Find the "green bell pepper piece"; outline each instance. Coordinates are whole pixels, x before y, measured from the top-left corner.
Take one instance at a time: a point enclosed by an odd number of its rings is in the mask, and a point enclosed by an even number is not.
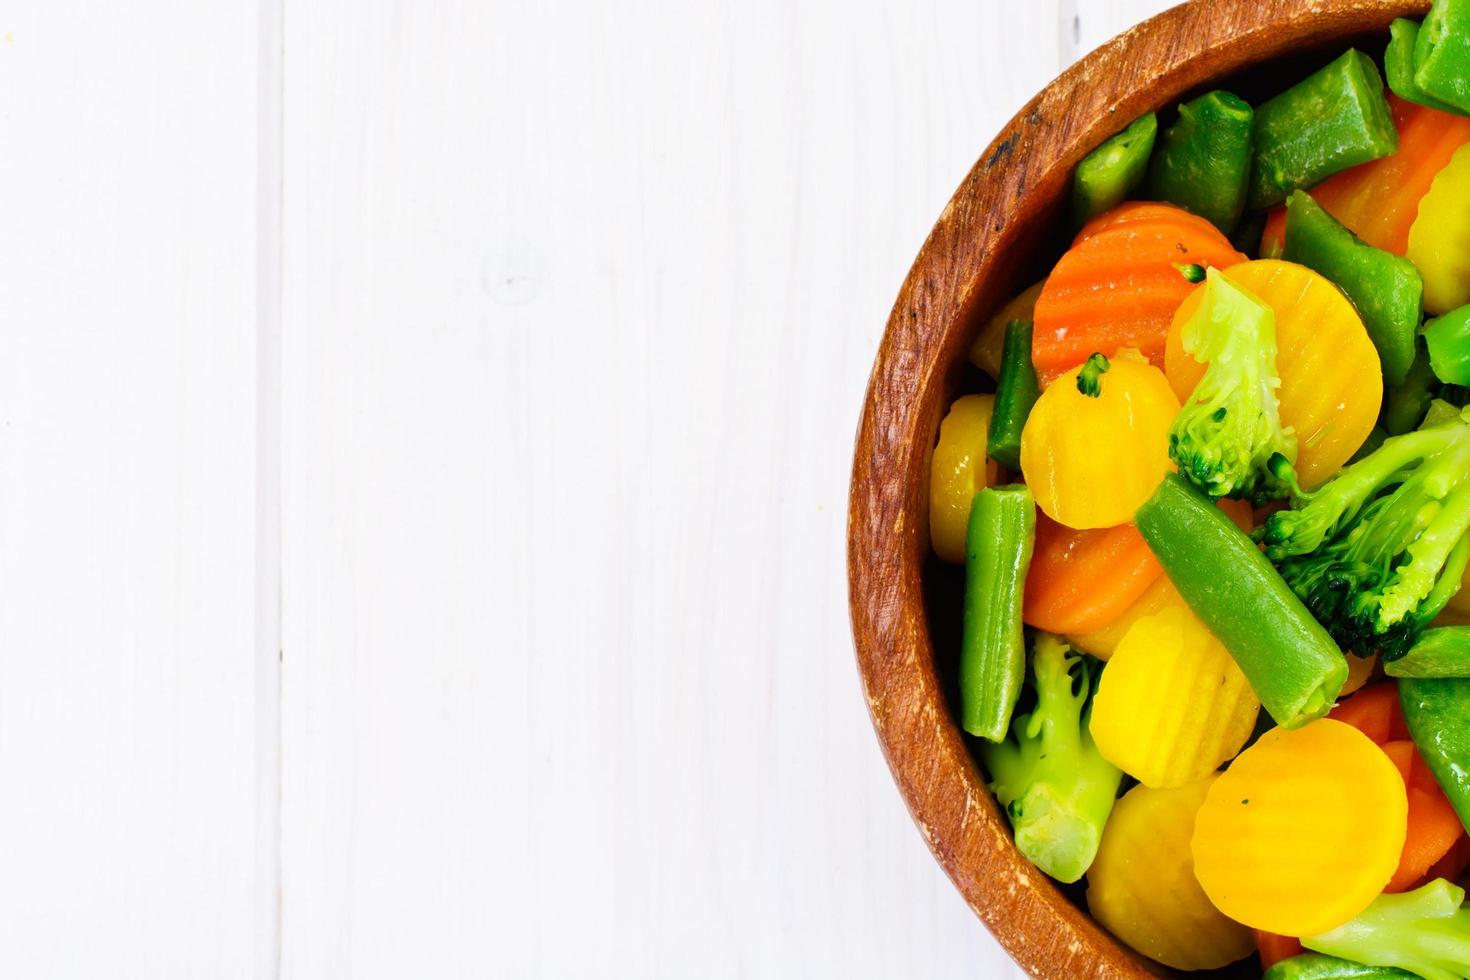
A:
[[[1157,134],[1157,120],[1154,113],[1148,113],[1134,121],[1124,130],[1108,139],[1081,161],[1073,175],[1071,206],[1074,223],[1078,226],[1121,203],[1140,186],[1144,179]]]
[[[1396,677],[1441,678],[1470,678],[1470,627],[1434,627],[1423,632],[1408,653],[1399,659],[1385,662],[1384,669],[1388,675]]]
[[[1031,355],[1033,331],[1032,322],[1017,319],[1007,324],[995,400],[988,436],[987,455],[1014,472],[1020,471],[1020,445],[1022,433],[1032,407],[1039,396],[1039,386]]]
[[[1463,114],[1460,110],[1429,95],[1422,90],[1415,79],[1415,53],[1421,25],[1417,22],[1406,18],[1398,18],[1390,24],[1390,40],[1384,58],[1386,80],[1391,90],[1404,100],[1441,111]]]
[[[1470,718],[1470,679],[1401,677],[1398,682],[1399,694],[1406,724],[1413,741],[1466,828],[1470,829],[1470,748],[1470,726],[1465,721]]]
[[[1416,337],[1423,310],[1423,281],[1416,267],[1409,261],[1364,243],[1316,203],[1307,193],[1298,191],[1289,197],[1283,258],[1310,267],[1338,285],[1355,304],[1379,353],[1385,382],[1391,385],[1403,384],[1416,355]]]
[[[1423,334],[1428,350],[1428,360],[1435,376],[1445,383],[1470,387],[1470,304],[1451,311],[1426,323],[1423,328]]]
[[[1250,173],[1254,112],[1248,104],[1229,92],[1213,91],[1179,107],[1179,119],[1164,132],[1152,160],[1148,178],[1148,196],[1175,204],[1207,219],[1227,235],[1234,229],[1244,210],[1247,183]]]
[[[1035,509],[1032,491],[1021,484],[982,489],[973,500],[967,529],[966,578],[960,670],[961,725],[970,734],[997,742],[1005,738],[1024,677],[1025,653],[1022,618],[1023,590],[1034,543]]]
[[[1419,31],[1415,49],[1415,83],[1426,95],[1470,114],[1470,0],[1435,0]]]
[[[1247,204],[1250,209],[1261,209],[1280,203],[1294,190],[1312,186],[1339,171],[1391,154],[1397,150],[1398,137],[1376,65],[1364,53],[1352,48],[1323,69],[1259,106],[1255,114],[1253,164]]]

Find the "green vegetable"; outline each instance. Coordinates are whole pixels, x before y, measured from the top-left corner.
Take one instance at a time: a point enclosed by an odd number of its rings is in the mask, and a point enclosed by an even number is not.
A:
[[[1464,825],[1470,828],[1470,748],[1470,727],[1465,722],[1470,716],[1470,679],[1401,677],[1398,681],[1399,696],[1408,730],[1416,747]]]
[[[1345,468],[1315,492],[1293,491],[1292,509],[1273,513],[1257,534],[1287,583],[1344,648],[1365,656],[1377,649],[1386,662],[1405,654],[1421,630],[1458,587],[1460,572],[1454,568],[1470,521],[1470,480],[1464,479],[1470,462],[1470,428],[1463,413],[1447,421],[1387,439],[1377,451]],[[1280,462],[1281,478],[1293,479],[1284,461]]]
[[[1419,22],[1404,18],[1392,22],[1390,29],[1391,38],[1384,59],[1388,85],[1393,92],[1405,100],[1442,111],[1460,112],[1453,107],[1429,95],[1422,90],[1415,79],[1415,52],[1420,30]]]
[[[1149,168],[1148,196],[1178,205],[1209,220],[1227,235],[1234,229],[1244,210],[1247,183],[1250,173],[1254,113],[1250,106],[1232,93],[1215,90],[1180,106],[1178,121],[1164,131]]]
[[[1470,114],[1470,0],[1435,0],[1420,29],[1415,48],[1415,82],[1424,93]]]
[[[1043,872],[1062,882],[1076,882],[1092,863],[1121,781],[1121,772],[1101,757],[1089,732],[1092,697],[1102,665],[1082,655],[1069,655],[1070,648],[1058,638],[1041,632],[1036,637],[1030,677],[1037,701],[1032,711],[1015,719],[1009,741],[980,745],[980,756],[991,778],[991,788],[1011,819],[1018,849]]]
[[[1442,397],[1446,393],[1442,389],[1441,396],[1431,400],[1428,410],[1420,428],[1440,424],[1458,416],[1463,405],[1456,405]]]
[[[966,536],[966,579],[960,671],[961,714],[964,729],[972,735],[993,740],[1004,739],[1024,676],[1024,641],[1021,616],[1023,589],[1034,543],[1035,513],[1033,494],[1026,486],[1013,485],[981,489],[972,502]]]
[[[1470,678],[1470,627],[1451,626],[1425,630],[1418,640],[1405,656],[1384,664],[1386,674],[1397,677],[1436,678]]]
[[[987,452],[990,457],[1013,471],[1020,471],[1020,444],[1022,432],[1032,407],[1039,396],[1039,386],[1031,355],[1033,329],[1031,321],[1015,320],[1007,324],[994,407],[989,430]]]
[[[1264,212],[1254,212],[1245,216],[1229,236],[1232,246],[1244,254],[1253,258],[1260,257],[1262,240],[1267,217]]]
[[[1462,386],[1470,385],[1470,304],[1451,311],[1426,323],[1423,328],[1423,334],[1428,350],[1428,359],[1434,375],[1446,383]]]
[[[1262,980],[1402,980],[1413,980],[1415,975],[1392,967],[1377,967],[1316,953],[1303,953],[1276,963],[1263,974]]]
[[[1258,107],[1255,114],[1253,163],[1247,205],[1251,209],[1262,209],[1283,201],[1292,190],[1309,187],[1339,171],[1396,152],[1398,136],[1383,91],[1382,79],[1373,61],[1357,49],[1351,49],[1323,69]]]
[[[1337,284],[1355,304],[1380,355],[1385,382],[1397,385],[1404,380],[1415,356],[1415,339],[1423,311],[1423,282],[1412,262],[1366,244],[1324,210],[1305,192],[1292,193],[1287,205],[1284,259],[1308,266]]]
[[[1214,269],[1210,269],[1199,309],[1181,329],[1183,349],[1208,367],[1170,429],[1170,455],[1182,475],[1211,497],[1232,497],[1262,500],[1286,495],[1289,487],[1272,479],[1266,463],[1276,453],[1295,461],[1297,445],[1294,433],[1281,425],[1277,392],[1280,382],[1276,366],[1275,316],[1272,309]]]
[[[1388,435],[1399,435],[1419,427],[1440,385],[1431,367],[1430,356],[1422,339],[1417,341],[1415,357],[1403,381],[1386,387],[1381,420],[1381,424]]]
[[[1363,445],[1354,453],[1349,462],[1355,462],[1376,451],[1387,437],[1387,432],[1379,425],[1375,425],[1371,430]]]
[[[1077,226],[1125,201],[1144,180],[1157,133],[1157,119],[1152,112],[1134,120],[1126,129],[1110,138],[1082,160],[1074,172],[1071,202],[1073,218]]]
[[[1110,370],[1110,365],[1107,357],[1100,353],[1093,353],[1083,365],[1079,372],[1076,382],[1077,391],[1084,395],[1095,398],[1099,397],[1101,392],[1101,376]]]
[[[1367,908],[1345,924],[1327,932],[1301,939],[1305,948],[1370,965],[1401,968],[1429,980],[1460,980],[1470,975],[1470,910],[1463,907],[1465,891],[1441,878],[1406,893],[1380,895]]]
[[[1294,728],[1326,713],[1333,705],[1347,678],[1347,664],[1339,648],[1291,591],[1246,534],[1179,476],[1171,473],[1135,515],[1135,523],[1168,576],[1188,605],[1230,652],[1270,715],[1281,727]]]

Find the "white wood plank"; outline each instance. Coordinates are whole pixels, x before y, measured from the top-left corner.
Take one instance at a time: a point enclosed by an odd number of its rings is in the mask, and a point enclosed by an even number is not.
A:
[[[1067,38],[1066,21],[1070,20],[1070,40],[1073,46],[1070,53],[1072,57],[1089,52],[1129,28],[1177,4],[1180,0],[1060,0],[1064,30],[1063,37]]]
[[[0,973],[11,977],[229,978],[251,976],[256,915],[255,454],[257,15],[255,5],[148,0],[122,5],[51,0],[0,9],[0,207],[9,233],[0,237],[0,305],[7,325],[0,365],[0,787]]]

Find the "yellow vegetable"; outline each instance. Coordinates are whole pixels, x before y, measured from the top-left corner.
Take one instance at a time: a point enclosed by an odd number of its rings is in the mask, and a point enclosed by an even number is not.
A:
[[[1223,915],[1213,906],[1196,880],[1189,845],[1197,814],[1216,776],[1212,776],[1171,790],[1136,786],[1116,803],[1106,825],[1099,850],[1087,874],[1087,904],[1094,918],[1134,950],[1178,970],[1217,969],[1250,954],[1256,949],[1251,931]]]
[[[1187,609],[1175,607],[1138,619],[1119,643],[1101,677],[1092,712],[1090,730],[1102,756],[1149,787],[1174,788],[1201,779],[1237,753],[1252,733],[1260,705],[1246,678],[1219,640]]]
[[[1168,457],[1168,431],[1180,404],[1161,370],[1126,358],[1115,358],[1100,375],[1091,362],[1064,373],[1043,392],[1033,407],[1022,434],[1020,458],[1022,470],[1040,508],[1056,522],[1075,529],[1111,527],[1132,522],[1134,512],[1151,495],[1172,466]],[[1079,391],[1079,376],[1096,396]]]
[[[1382,370],[1378,353],[1352,303],[1332,282],[1305,266],[1278,260],[1259,260],[1234,265],[1222,274],[1270,306],[1276,316],[1277,366],[1282,386],[1277,390],[1281,423],[1294,429],[1298,442],[1297,477],[1305,487],[1315,487],[1336,472],[1361,446],[1378,418],[1382,397]],[[1165,345],[1165,371],[1177,396],[1186,401],[1206,369],[1183,349],[1182,331],[1204,297],[1202,285],[1183,302],[1174,319]]]
[[[1166,575],[1160,575],[1147,590],[1126,609],[1119,618],[1102,627],[1087,633],[1066,637],[1072,646],[1102,660],[1108,660],[1131,627],[1140,619],[1168,609],[1182,609],[1187,608],[1183,600]]]
[[[1333,719],[1319,719],[1295,730],[1273,729],[1238,757],[1210,789],[1197,819],[1191,845],[1197,878],[1214,905],[1231,918],[1255,929],[1290,936],[1311,935],[1335,928],[1362,911],[1384,888],[1396,869],[1405,840],[1407,801],[1405,785],[1390,757],[1359,730]]]
[[[1419,269],[1424,281],[1426,311],[1439,316],[1470,302],[1470,143],[1457,149],[1451,160],[1434,179],[1429,191],[1421,200],[1416,219],[1410,229],[1406,256]]]
[[[998,465],[986,456],[988,433],[994,405],[994,395],[965,395],[954,402],[940,425],[938,441],[931,460],[930,489],[930,534],[935,553],[944,561],[964,564],[967,526],[971,504],[977,491],[995,483],[998,478]]]
[[[1348,673],[1347,680],[1338,698],[1346,697],[1362,688],[1372,676],[1378,662],[1376,655],[1364,658],[1345,653],[1348,666]]]
[[[969,361],[992,377],[998,379],[1004,339],[1007,324],[1015,319],[1032,320],[1036,301],[1045,281],[1035,284],[1010,300],[993,316],[987,321],[974,341],[969,352]]]

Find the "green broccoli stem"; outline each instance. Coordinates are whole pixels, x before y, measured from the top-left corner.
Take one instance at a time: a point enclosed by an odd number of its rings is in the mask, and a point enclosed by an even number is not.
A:
[[[1017,849],[1044,872],[1062,882],[1078,881],[1093,861],[1121,779],[1121,772],[1101,757],[1089,733],[1090,701],[1094,685],[1088,662],[1079,656],[1069,656],[1069,647],[1055,636],[1038,633],[1031,665],[1031,681],[1036,693],[1035,710],[1014,720],[1011,739],[997,744],[984,743],[978,748],[997,798],[1006,808],[1014,828]]]
[[[1441,878],[1407,893],[1379,895],[1363,912],[1336,929],[1301,939],[1305,948],[1369,965],[1402,968],[1429,980],[1460,980],[1470,974],[1470,910],[1463,907],[1465,891]]]

